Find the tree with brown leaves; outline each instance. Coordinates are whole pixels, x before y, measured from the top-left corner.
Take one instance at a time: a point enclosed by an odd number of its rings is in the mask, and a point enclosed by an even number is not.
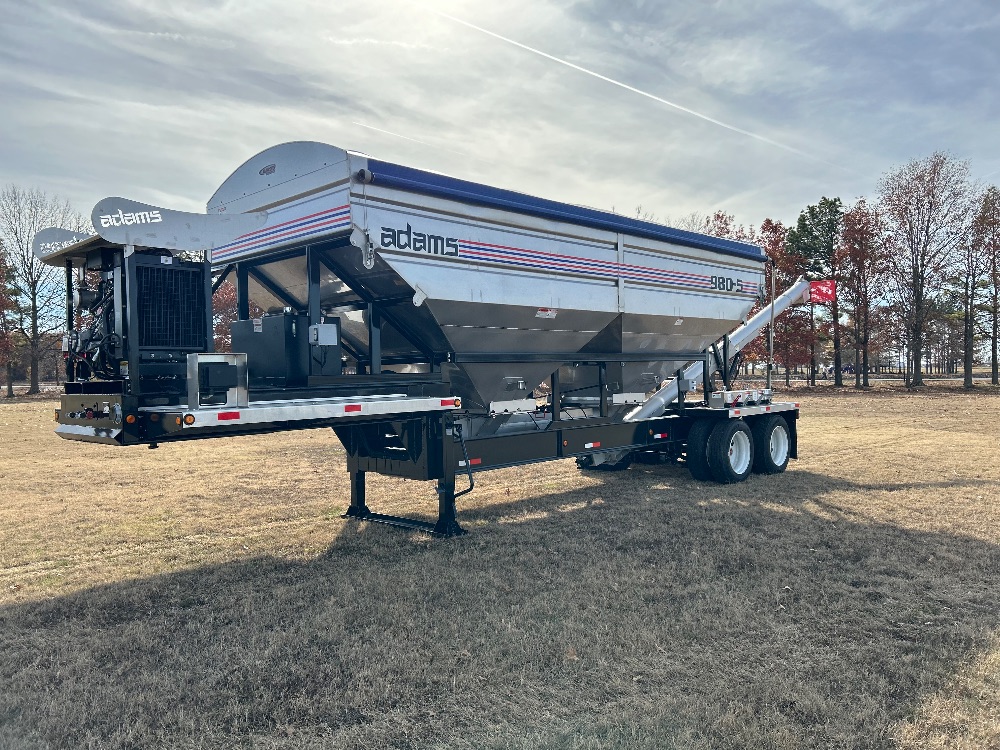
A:
[[[843,229],[838,254],[838,265],[841,270],[841,293],[849,307],[854,329],[855,345],[860,355],[855,367],[855,383],[857,387],[869,388],[870,349],[873,333],[874,312],[884,285],[883,279],[889,258],[889,244],[883,223],[877,209],[861,197],[843,216]]]
[[[879,209],[893,243],[893,252],[889,255],[888,291],[905,319],[912,376],[911,385],[923,385],[923,360],[925,352],[925,338],[935,302],[939,297],[962,243],[968,239],[974,207],[974,194],[969,178],[969,164],[944,153],[938,152],[926,158],[912,161],[900,168],[885,175],[879,185]]]
[[[808,263],[806,259],[796,254],[787,243],[787,229],[782,222],[766,218],[756,234],[757,241],[770,259],[765,268],[765,292],[769,300],[773,273],[776,292],[780,294],[800,277],[806,274]],[[809,363],[812,338],[810,319],[807,310],[793,307],[775,318],[774,343],[775,360],[784,368],[786,386],[790,386],[791,369]],[[767,341],[763,336],[748,345],[766,352]]]

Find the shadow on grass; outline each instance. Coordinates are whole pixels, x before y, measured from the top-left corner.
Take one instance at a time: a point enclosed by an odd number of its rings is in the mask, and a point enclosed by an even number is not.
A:
[[[327,554],[305,563],[264,557],[90,589],[52,600],[0,608],[0,746],[7,747],[617,747],[891,747],[896,727],[990,640],[1000,609],[1000,556],[995,545],[953,535],[915,532],[844,514],[826,500],[831,492],[891,491],[797,471],[728,488],[694,483],[678,467],[634,467],[578,490],[462,511],[470,536],[443,541],[365,524],[345,523]]]

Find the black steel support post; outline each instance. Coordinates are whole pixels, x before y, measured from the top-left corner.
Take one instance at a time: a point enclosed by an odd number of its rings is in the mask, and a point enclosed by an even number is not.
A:
[[[678,387],[677,404],[679,411],[683,411],[685,407],[686,395],[687,391],[683,376],[683,369],[678,368],[675,375],[676,381]]]
[[[203,262],[204,283],[206,306],[205,311],[206,315],[205,322],[205,343],[204,352],[215,352],[214,335],[214,315],[213,311],[214,297],[214,289],[211,272],[211,262],[207,260]]]
[[[350,505],[343,517],[366,518],[372,514],[366,503],[366,472],[358,470],[351,470],[351,500]]]
[[[127,338],[128,348],[126,355],[129,366],[129,382],[128,391],[131,395],[139,397],[141,384],[140,380],[139,331],[132,329],[139,319],[138,310],[138,289],[136,265],[137,257],[134,252],[125,258],[125,266],[124,273],[125,279],[126,317],[125,330]]]
[[[308,287],[307,302],[309,322],[312,325],[319,324],[321,315],[320,292],[320,262],[317,251],[311,246],[306,250],[308,281]]]
[[[113,298],[114,332],[117,336],[114,351],[114,357],[125,360],[128,356],[124,349],[125,333],[125,308],[126,300],[124,290],[125,268],[123,259],[122,263],[115,263],[112,272]]]
[[[552,421],[557,423],[560,419],[561,405],[561,387],[558,367],[551,375],[551,393],[552,415]]]
[[[248,268],[245,262],[236,264],[236,273],[237,281],[236,285],[237,295],[237,316],[239,320],[249,320],[249,277]]]
[[[306,248],[306,261],[308,285],[307,290],[307,308],[309,324],[316,325],[321,323],[320,270],[321,264],[317,252],[312,245]],[[322,374],[322,367],[321,362],[325,362],[325,356],[321,359],[317,359],[317,353],[322,352],[319,347],[310,345],[309,368],[309,375]]]
[[[711,374],[712,369],[710,364],[711,356],[707,350],[704,357],[703,376],[703,387],[705,402],[708,403],[711,394],[713,390]]]
[[[68,345],[69,337],[74,328],[73,280],[73,265],[71,259],[66,259],[65,264],[66,296],[66,340]],[[67,347],[65,355],[65,373],[67,382],[72,382],[75,378],[75,368],[73,359]]]
[[[729,337],[727,334],[723,339],[723,361],[720,370],[723,379],[725,390],[731,390],[730,377],[730,371],[729,367],[730,363],[730,342]]]
[[[602,361],[599,365],[599,395],[600,399],[599,406],[599,413],[601,417],[608,417],[607,382],[607,363]]]
[[[375,375],[381,374],[381,356],[382,352],[381,339],[381,333],[382,319],[379,307],[371,303],[368,308],[369,316],[369,334],[370,374]]]

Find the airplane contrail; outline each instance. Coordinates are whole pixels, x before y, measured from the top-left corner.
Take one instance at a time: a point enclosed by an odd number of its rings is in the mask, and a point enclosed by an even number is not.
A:
[[[723,128],[815,161],[840,169],[845,167],[827,161],[796,148],[779,142],[762,135],[743,129],[629,85],[573,63],[511,39],[446,13],[428,8],[430,12],[467,27],[588,75],[673,108]]]
[[[423,141],[407,136],[372,126],[358,121],[352,121],[352,123],[361,127],[366,128],[382,133],[407,140],[424,145],[433,147],[433,145]]]

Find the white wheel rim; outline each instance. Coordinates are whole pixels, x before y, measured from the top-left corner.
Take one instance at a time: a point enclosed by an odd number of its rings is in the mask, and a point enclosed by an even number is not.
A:
[[[779,424],[772,430],[769,443],[770,454],[772,462],[777,466],[782,466],[785,462],[787,458],[789,445],[788,433],[784,426]]]
[[[736,475],[742,475],[748,470],[751,459],[751,441],[749,436],[745,431],[739,430],[733,436],[729,448],[729,460],[731,468]]]

